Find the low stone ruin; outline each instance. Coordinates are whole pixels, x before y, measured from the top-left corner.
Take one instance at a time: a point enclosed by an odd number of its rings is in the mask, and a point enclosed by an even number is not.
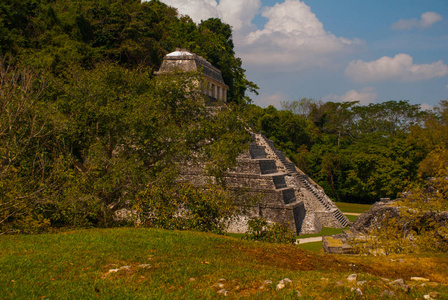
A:
[[[366,212],[357,217],[350,229],[345,231],[341,234],[330,236],[324,236],[322,240],[324,252],[335,254],[356,254],[352,246],[350,245],[350,241],[354,240],[358,243],[362,243],[368,239],[375,238],[369,235],[374,229],[378,229],[382,227],[383,222],[386,218],[391,219],[395,219],[400,223],[400,206],[398,206],[397,201],[381,201],[374,204],[369,211]],[[428,212],[423,212],[416,216],[416,220],[425,220],[428,222],[435,222],[442,226],[448,226],[448,211],[434,212],[436,211],[426,211]],[[381,249],[376,249],[370,254],[379,255],[384,254]]]

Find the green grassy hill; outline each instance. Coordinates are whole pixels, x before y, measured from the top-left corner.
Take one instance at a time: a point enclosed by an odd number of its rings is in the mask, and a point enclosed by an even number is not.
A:
[[[81,230],[54,234],[1,236],[0,241],[0,284],[2,288],[2,299],[203,299],[225,297],[218,292],[226,292],[229,299],[247,298],[264,299],[295,299],[299,293],[309,299],[357,299],[356,292],[351,288],[359,287],[367,299],[378,299],[385,290],[395,293],[394,299],[420,299],[431,292],[439,292],[439,300],[448,298],[448,257],[444,255],[418,255],[375,257],[342,256],[326,255],[307,251],[292,245],[271,244],[247,241],[231,237],[196,232],[130,228]],[[394,280],[402,277],[407,284],[415,286],[408,292],[390,286],[387,280]],[[358,274],[358,281],[366,281],[362,286],[346,280],[347,276],[353,273]],[[275,287],[283,278],[289,278],[292,282],[280,291]],[[431,279],[424,286],[409,279],[415,276]],[[266,284],[265,280],[270,280],[273,284]]]

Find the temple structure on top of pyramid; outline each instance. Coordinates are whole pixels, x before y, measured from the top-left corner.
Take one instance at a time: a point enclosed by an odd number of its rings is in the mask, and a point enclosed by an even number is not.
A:
[[[248,207],[246,202],[240,205],[245,207],[245,214],[241,215],[229,225],[228,232],[242,233],[247,231],[247,221],[252,217],[263,217],[272,222],[280,223],[299,234],[305,234],[318,233],[323,227],[344,228],[349,224],[348,220],[325,193],[322,188],[292,163],[284,154],[274,146],[273,142],[260,133],[251,132],[252,140],[248,151],[237,158],[237,165],[226,173],[224,179],[229,190],[241,191],[257,200]],[[178,50],[165,56],[162,66],[157,74],[164,74],[177,69],[184,71],[202,71],[209,86],[205,91],[210,97],[226,101],[227,87],[222,79],[220,70],[214,67],[203,58],[184,50]],[[187,161],[181,171],[181,178],[199,186],[206,185],[207,179],[204,172],[205,163],[190,164]]]
[[[227,92],[229,88],[224,82],[221,71],[202,57],[183,49],[175,49],[177,50],[166,55],[158,72],[155,72],[156,75],[166,74],[175,71],[193,72],[198,71],[202,73],[204,81],[202,82],[207,86],[201,86],[210,98],[217,100],[221,100],[225,102],[227,99]]]

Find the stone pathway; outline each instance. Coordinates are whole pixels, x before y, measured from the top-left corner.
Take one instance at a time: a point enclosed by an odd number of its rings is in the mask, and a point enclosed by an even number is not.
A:
[[[302,244],[306,243],[317,242],[322,241],[322,237],[312,237],[308,238],[298,239],[296,240],[297,244]]]
[[[362,214],[360,213],[349,213],[343,212],[344,215],[358,216]]]

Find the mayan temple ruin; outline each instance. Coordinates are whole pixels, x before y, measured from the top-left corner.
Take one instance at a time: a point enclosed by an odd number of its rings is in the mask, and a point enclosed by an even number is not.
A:
[[[299,169],[285,156],[283,152],[276,149],[272,141],[259,133],[251,132],[252,140],[248,150],[237,158],[237,166],[227,172],[224,179],[229,189],[239,191],[243,190],[250,196],[256,196],[259,200],[248,209],[248,213],[229,225],[229,232],[243,233],[247,228],[247,220],[251,217],[265,217],[268,221],[281,223],[299,234],[305,234],[318,233],[323,227],[344,228],[349,222],[320,186]],[[208,86],[204,88],[205,93],[212,99],[226,100],[228,87],[223,81],[220,70],[214,67],[202,57],[184,50],[179,49],[174,52],[166,55],[160,69],[156,74],[166,74],[177,69],[188,72],[195,71],[201,71]],[[199,185],[206,182],[204,174],[204,164],[182,168],[181,175],[183,179]]]

